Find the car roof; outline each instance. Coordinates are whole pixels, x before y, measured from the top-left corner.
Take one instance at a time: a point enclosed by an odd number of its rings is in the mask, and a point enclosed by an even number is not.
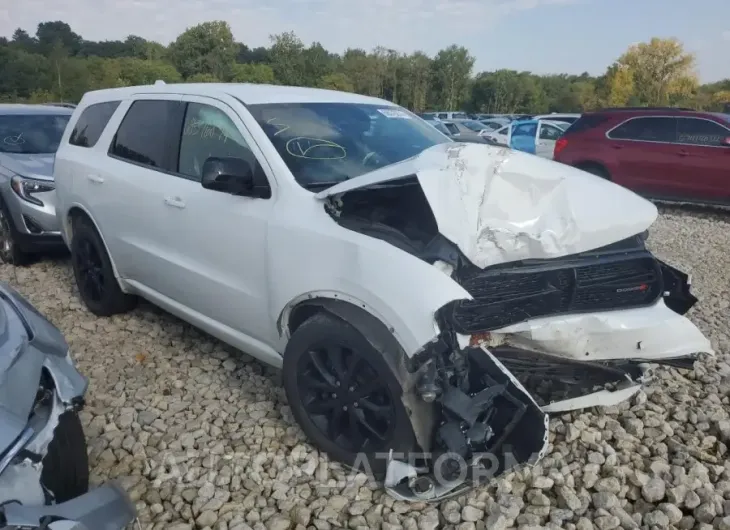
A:
[[[232,96],[247,104],[292,103],[338,103],[371,104],[382,106],[398,106],[393,103],[383,99],[346,92],[314,88],[276,85],[241,83],[180,83],[166,84],[162,82],[158,82],[153,85],[146,85],[106,89],[87,92],[84,96],[84,100],[90,104],[142,94],[178,94],[208,96],[213,97],[224,95]]]
[[[0,115],[26,115],[30,114],[57,115],[71,115],[74,109],[52,105],[34,104],[0,104]]]

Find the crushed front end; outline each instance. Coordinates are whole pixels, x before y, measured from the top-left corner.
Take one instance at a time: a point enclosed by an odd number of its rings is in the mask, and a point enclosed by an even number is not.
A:
[[[592,251],[555,259],[526,260],[480,269],[463,260],[455,268],[443,263],[438,265],[465,289],[473,298],[449,302],[435,314],[441,335],[411,359],[410,371],[418,375],[415,391],[421,400],[434,403],[436,419],[432,439],[427,441],[430,458],[425,466],[392,459],[385,487],[398,499],[441,500],[519,466],[534,464],[547,451],[548,413],[619,403],[637,392],[650,378],[652,365],[659,364],[691,369],[700,352],[712,353],[708,340],[684,315],[696,302],[685,274],[657,259],[645,246],[645,233]]]

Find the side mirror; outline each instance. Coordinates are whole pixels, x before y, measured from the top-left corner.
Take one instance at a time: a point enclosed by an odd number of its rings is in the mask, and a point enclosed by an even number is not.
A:
[[[229,157],[209,157],[204,163],[202,171],[202,186],[207,189],[229,193],[235,195],[254,196],[254,169],[249,162],[241,158]]]
[[[730,147],[730,135],[729,137],[725,137],[722,142],[724,146],[729,147]]]

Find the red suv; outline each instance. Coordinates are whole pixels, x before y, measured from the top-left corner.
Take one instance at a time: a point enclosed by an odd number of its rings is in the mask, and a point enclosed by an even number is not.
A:
[[[557,141],[554,152],[554,160],[576,167],[611,180],[649,198],[709,203],[730,204],[730,115],[674,108],[618,108],[586,113],[565,131],[564,135]]]

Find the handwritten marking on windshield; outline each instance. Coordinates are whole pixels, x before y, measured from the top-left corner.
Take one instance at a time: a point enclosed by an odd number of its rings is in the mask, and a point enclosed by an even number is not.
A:
[[[267,119],[267,124],[273,125],[273,126],[277,127],[277,132],[272,136],[276,136],[292,128],[288,125],[279,123],[275,123],[273,122],[279,118],[275,117],[268,120]]]
[[[295,157],[313,160],[334,160],[346,158],[347,154],[345,148],[331,141],[317,138],[301,137],[294,137],[286,143],[286,152]],[[321,150],[323,154],[318,154]]]
[[[22,137],[23,133],[20,133],[16,136],[6,136],[2,142],[8,145],[20,145],[25,143],[25,139]]]

